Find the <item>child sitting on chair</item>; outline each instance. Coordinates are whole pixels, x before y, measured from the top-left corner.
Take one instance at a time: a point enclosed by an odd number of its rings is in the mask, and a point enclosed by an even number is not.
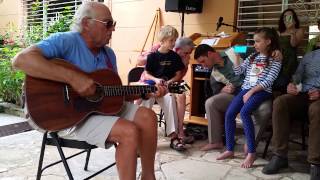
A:
[[[271,57],[272,52],[279,49],[277,32],[273,29],[269,28],[261,28],[256,31],[254,35],[254,46],[257,52],[249,56],[240,66],[239,57],[235,63],[234,71],[237,75],[245,74],[245,79],[240,92],[232,101],[227,110],[225,118],[226,147],[226,151],[219,156],[216,160],[220,160],[234,157],[234,146],[235,142],[234,137],[236,124],[235,121],[236,116],[240,111],[240,116],[243,123],[248,149],[248,153],[244,161],[240,166],[244,168],[251,168],[255,160],[255,131],[251,115],[254,110],[263,102],[271,97],[272,93],[272,86],[275,79],[276,79],[281,68],[281,62],[275,60]]]
[[[168,84],[179,81],[182,79],[185,66],[180,56],[172,50],[174,48],[175,42],[178,36],[178,31],[173,27],[168,25],[163,27],[160,31],[158,35],[160,46],[158,50],[152,53],[147,56],[147,62],[145,68],[145,78],[147,83],[164,84]],[[152,99],[142,102],[143,106],[151,108],[155,101],[160,105],[164,113],[164,118],[166,122],[166,133],[171,139],[170,147],[178,151],[186,150],[184,144],[180,138],[178,138],[178,134],[177,130],[178,124],[177,109],[175,97],[169,93],[164,96],[160,98]]]

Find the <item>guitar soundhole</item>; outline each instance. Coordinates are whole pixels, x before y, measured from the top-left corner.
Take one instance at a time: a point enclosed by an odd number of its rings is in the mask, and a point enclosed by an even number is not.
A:
[[[95,110],[101,105],[101,101],[96,102],[88,101],[88,100],[84,98],[79,97],[74,100],[74,108],[79,112],[85,112]]]
[[[102,85],[96,83],[97,87],[96,85],[96,91],[94,95],[87,97],[86,98],[89,102],[93,102],[94,103],[98,102],[102,100],[104,96],[104,91]]]

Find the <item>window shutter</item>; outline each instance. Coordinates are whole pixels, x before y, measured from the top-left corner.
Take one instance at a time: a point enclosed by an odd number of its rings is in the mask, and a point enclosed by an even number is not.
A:
[[[249,45],[253,45],[253,34],[257,28],[262,27],[273,27],[278,29],[278,21],[283,10],[290,8],[294,9],[297,14],[300,21],[300,26],[305,29],[305,37],[304,42],[300,45],[299,54],[302,55],[303,51],[302,50],[306,44],[309,38],[310,38],[316,34],[317,30],[312,26],[316,25],[317,18],[319,17],[320,9],[320,0],[238,0],[237,23],[238,28],[240,28],[240,31],[248,33],[247,41]]]
[[[71,20],[78,6],[82,4],[82,2],[89,1],[91,1],[89,0],[35,0],[22,0],[23,12],[23,29],[26,29],[31,30],[37,26],[38,29],[40,24],[42,29],[43,34],[43,38],[47,33],[48,27],[50,23],[52,23],[63,15],[65,11],[69,12],[67,16],[67,18]],[[94,0],[99,2],[104,2],[103,0]]]
[[[239,29],[240,27],[240,31],[247,32],[248,34],[247,42],[252,45],[253,43],[253,34],[255,30],[261,27],[270,27],[277,28],[278,24],[278,20],[282,11],[282,0],[239,0],[238,2],[238,6],[237,25]]]

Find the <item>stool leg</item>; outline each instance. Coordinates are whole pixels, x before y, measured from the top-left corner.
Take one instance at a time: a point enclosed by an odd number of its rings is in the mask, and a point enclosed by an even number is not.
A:
[[[59,143],[57,133],[50,133],[50,134],[52,137],[56,145],[62,161],[68,176],[70,180],[73,180],[73,177],[67,162],[65,156],[63,152],[60,144]]]
[[[86,160],[84,168],[85,171],[89,170],[88,169],[88,165],[91,152],[91,148],[87,150]]]
[[[164,132],[165,137],[167,137],[167,134],[166,129],[167,129],[165,120],[163,121],[164,127],[165,134]]]
[[[161,127],[161,123],[163,123],[163,111],[161,108],[159,115],[158,113],[159,118],[158,123],[159,123],[159,127]]]
[[[306,136],[305,131],[306,127],[305,129],[306,123],[304,120],[302,126],[301,132],[302,131],[301,133],[302,137],[302,150],[306,150],[306,142],[305,138]]]
[[[166,131],[166,122],[164,118],[164,113],[162,109],[160,111],[159,118],[159,122],[158,120],[159,124],[159,127],[161,127],[162,122],[164,126],[164,131],[165,131],[164,135],[167,136]]]
[[[262,158],[264,158],[265,159],[267,154],[268,148],[272,138],[273,134],[271,133],[267,140],[264,150]]]
[[[45,132],[43,136],[43,138],[41,148],[39,162],[38,164],[38,168],[36,180],[40,180],[41,179],[42,169],[44,155],[45,147],[47,139],[47,132]]]

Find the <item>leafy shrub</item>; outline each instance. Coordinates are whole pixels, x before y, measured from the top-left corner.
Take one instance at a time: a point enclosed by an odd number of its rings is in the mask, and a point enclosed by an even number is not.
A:
[[[7,45],[1,48],[0,59],[0,97],[3,101],[13,103],[20,105],[20,97],[22,89],[22,85],[24,78],[24,74],[20,71],[14,71],[12,68],[10,60],[14,57],[16,53],[20,51],[21,49],[19,46],[15,45]]]
[[[69,31],[69,27],[72,21],[71,18],[72,15],[70,10],[67,6],[62,14],[57,15],[57,17],[50,20],[47,26],[47,30],[45,33],[42,24],[32,26],[27,29],[23,35],[23,39],[21,42],[17,37],[13,37],[15,33],[14,33],[12,29],[6,32],[5,31],[5,35],[0,35],[0,100],[7,102],[14,103],[21,106],[21,100],[22,86],[25,76],[23,72],[19,71],[13,69],[11,65],[11,61],[14,56],[26,46],[28,46],[37,42],[48,36],[52,33]],[[35,13],[39,9],[39,4],[37,0],[32,8]]]

